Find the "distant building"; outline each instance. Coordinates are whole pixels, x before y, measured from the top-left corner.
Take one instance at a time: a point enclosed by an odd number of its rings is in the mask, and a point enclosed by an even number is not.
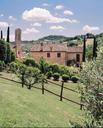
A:
[[[22,53],[21,42],[21,29],[17,28],[19,29],[15,29],[15,45],[10,45],[12,46],[10,47],[15,49],[16,57],[20,59],[22,57]]]
[[[67,65],[67,61],[70,60],[75,59],[77,63],[81,65],[82,63],[82,57],[83,51],[83,47],[67,47],[67,44],[65,43],[61,43],[51,44],[51,43],[49,44],[45,43],[37,44],[35,43],[31,49],[30,51],[31,57],[32,58],[34,58],[37,62],[39,58],[40,59],[41,56],[43,56],[45,61],[57,63],[60,65]]]

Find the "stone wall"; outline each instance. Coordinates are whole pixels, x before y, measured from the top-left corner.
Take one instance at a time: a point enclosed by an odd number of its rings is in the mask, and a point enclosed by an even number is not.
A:
[[[81,66],[82,62],[82,53],[67,53],[67,60],[71,60],[74,59],[76,60],[76,54],[79,54],[80,56],[80,62],[79,63]]]
[[[44,52],[31,52],[31,58],[34,58],[37,62],[39,58],[40,59],[41,56],[43,56],[45,61],[57,63],[60,65],[66,65],[67,61],[67,52],[46,52],[42,51]],[[61,53],[61,57],[58,58],[57,55],[57,53]],[[50,57],[47,57],[47,53],[50,53]]]

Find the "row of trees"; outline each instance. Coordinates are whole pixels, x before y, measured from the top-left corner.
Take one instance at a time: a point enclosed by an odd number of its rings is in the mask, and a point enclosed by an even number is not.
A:
[[[3,33],[1,29],[1,33],[0,46],[0,60],[5,62],[6,64],[12,61],[15,61],[16,57],[15,50],[10,48],[9,37],[9,28],[8,26],[7,33],[7,41],[4,41],[3,37]]]

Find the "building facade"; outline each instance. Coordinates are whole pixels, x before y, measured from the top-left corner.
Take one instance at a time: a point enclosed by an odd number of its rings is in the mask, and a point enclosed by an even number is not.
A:
[[[67,61],[70,60],[74,59],[74,61],[75,59],[77,63],[81,65],[82,63],[82,57],[83,51],[83,47],[67,47],[67,44],[65,43],[49,44],[45,43],[37,44],[35,43],[30,51],[31,57],[32,58],[33,58],[37,61],[39,60],[41,56],[43,56],[45,61],[57,63],[60,65],[67,65]]]

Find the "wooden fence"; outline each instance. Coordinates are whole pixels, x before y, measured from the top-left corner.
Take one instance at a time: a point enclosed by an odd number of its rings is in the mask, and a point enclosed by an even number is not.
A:
[[[64,99],[74,103],[80,105],[80,110],[82,110],[82,107],[85,106],[87,106],[81,103],[79,103],[75,101],[69,99],[65,97],[63,97],[63,88],[67,89],[68,90],[72,91],[76,93],[78,93],[78,92],[70,88],[68,88],[64,86],[63,87],[64,83],[62,80],[62,85],[58,84],[47,79],[44,79],[47,81],[53,84],[61,87],[61,90],[60,95],[53,92],[49,90],[44,87],[44,83],[42,84],[42,88],[41,88],[34,86],[28,85],[23,82],[23,79],[22,82],[20,82],[10,79],[3,77],[0,76],[0,78],[8,80],[14,82],[21,84],[22,84],[22,86],[23,88],[23,85],[30,86],[34,88],[42,90],[42,94],[44,94],[44,91],[46,91],[55,95],[59,97],[60,97],[60,100],[61,102],[63,98]],[[1,68],[2,68],[6,70],[9,69],[1,66],[0,67]],[[82,97],[81,100],[82,102]]]

